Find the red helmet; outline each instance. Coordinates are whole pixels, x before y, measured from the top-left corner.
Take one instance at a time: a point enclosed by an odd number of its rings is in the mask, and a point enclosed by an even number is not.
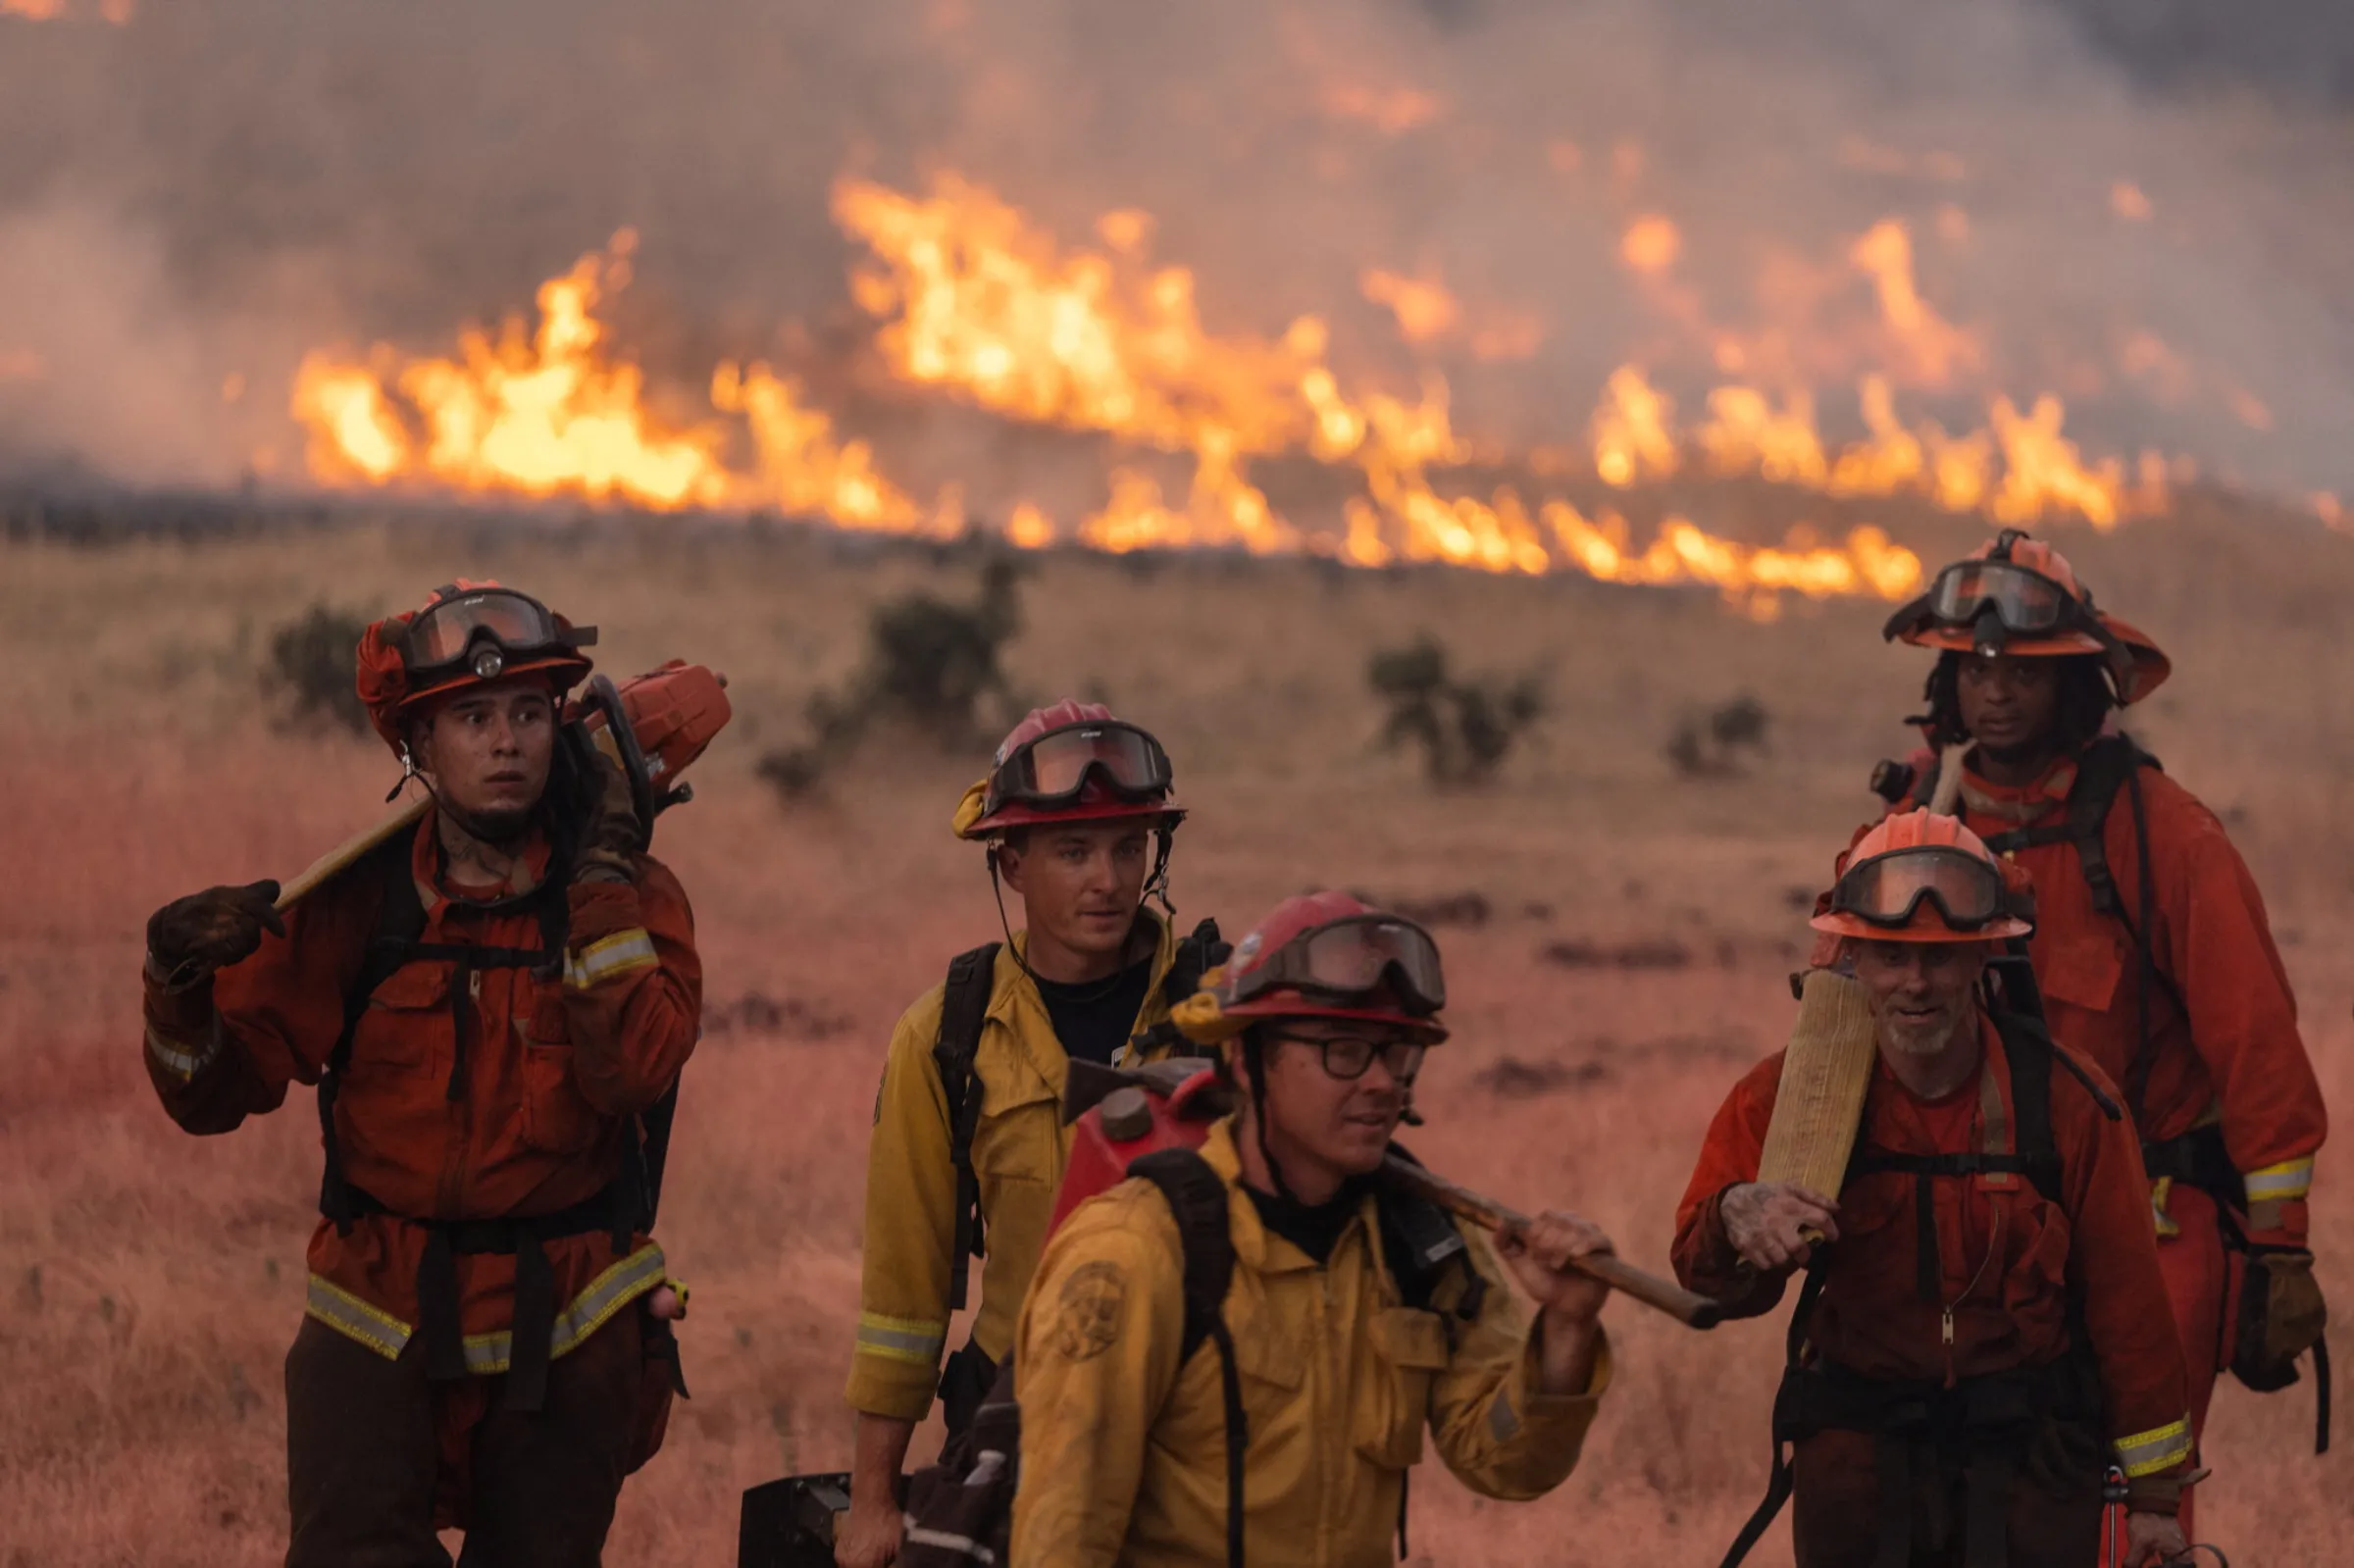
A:
[[[991,774],[967,791],[954,819],[955,833],[968,839],[989,838],[1014,828],[1043,824],[1151,818],[1164,828],[1174,828],[1185,814],[1172,803],[1173,776],[1165,751],[1149,732],[1118,719],[1105,706],[1067,698],[1049,707],[1032,710],[1006,736],[995,753]]]
[[[2016,530],[2007,530],[1967,557],[1942,569],[1926,593],[1898,610],[1884,627],[1884,636],[1918,646],[1957,652],[2006,653],[2026,658],[2089,654],[2107,657],[2120,703],[2129,705],[2151,694],[2171,675],[2171,661],[2146,633],[2097,609],[2067,559],[2049,545]]]
[[[1885,818],[1863,835],[1844,857],[1825,911],[1810,921],[1815,930],[1860,939],[1939,942],[1994,940],[2031,935],[2034,902],[2026,871],[2014,862],[1997,859],[1979,837],[1957,818],[1922,809]]]
[[[1446,1000],[1437,945],[1421,927],[1399,916],[1374,909],[1345,892],[1324,891],[1294,896],[1280,903],[1238,942],[1215,986],[1218,1013],[1225,1019],[1321,1019],[1381,1024],[1411,1031],[1426,1043],[1442,1042],[1449,1035],[1436,1016]]]
[[[397,754],[403,747],[402,723],[419,702],[453,690],[530,673],[543,673],[559,698],[590,672],[593,663],[582,649],[596,642],[595,627],[576,627],[533,597],[490,581],[460,580],[435,589],[417,611],[387,617],[369,626],[358,646],[356,687],[377,732]]]

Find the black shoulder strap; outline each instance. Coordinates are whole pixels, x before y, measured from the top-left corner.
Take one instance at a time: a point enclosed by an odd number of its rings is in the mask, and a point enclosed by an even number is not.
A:
[[[2104,734],[2087,745],[2079,757],[2077,775],[2068,796],[2066,829],[2078,856],[2095,911],[2113,917],[2123,913],[2115,878],[2108,862],[2105,837],[2106,819],[2121,788],[2139,767],[2158,765],[2127,736]],[[2143,831],[2137,820],[2135,833]]]
[[[1174,1215],[1182,1249],[1185,1315],[1180,1357],[1181,1367],[1206,1339],[1215,1342],[1220,1355],[1227,1450],[1227,1555],[1230,1568],[1242,1568],[1244,1557],[1244,1473],[1248,1435],[1234,1347],[1221,1311],[1235,1263],[1226,1184],[1196,1150],[1170,1147],[1139,1157],[1128,1166],[1127,1175],[1151,1181],[1161,1192]]]
[[[344,993],[340,1029],[322,1071],[316,1096],[322,1132],[324,1161],[320,1203],[322,1213],[347,1232],[354,1214],[341,1165],[333,1113],[341,1078],[348,1067],[356,1029],[376,991],[410,960],[427,924],[425,911],[409,869],[412,836],[398,834],[367,853],[352,869],[355,885],[369,888],[378,904],[358,973]]]
[[[948,1305],[952,1313],[967,1305],[967,1258],[983,1256],[985,1244],[977,1180],[970,1155],[982,1100],[981,1087],[973,1068],[994,986],[995,964],[1002,943],[989,941],[951,959],[945,984],[940,1031],[933,1052],[944,1088],[950,1124],[950,1153],[956,1176],[956,1199]]]
[[[1995,1021],[2011,1072],[2014,1148],[2026,1163],[2026,1173],[2047,1201],[2058,1201],[2060,1190],[2060,1158],[2052,1122],[2050,1074],[2060,1053],[2047,1030],[2020,1015],[1996,1014]]]
[[[1162,996],[1165,1006],[1173,1007],[1196,993],[1206,971],[1223,964],[1231,954],[1231,944],[1224,942],[1214,917],[1199,922],[1193,933],[1177,941],[1171,965],[1162,985]]]
[[[1467,1243],[1452,1217],[1433,1202],[1399,1189],[1383,1188],[1376,1196],[1383,1259],[1398,1287],[1403,1305],[1429,1311],[1439,1284],[1451,1269],[1461,1276],[1465,1287],[1453,1315],[1461,1321],[1475,1320],[1483,1306],[1487,1283],[1472,1264]],[[1412,1164],[1421,1164],[1406,1147],[1392,1142],[1389,1152]]]

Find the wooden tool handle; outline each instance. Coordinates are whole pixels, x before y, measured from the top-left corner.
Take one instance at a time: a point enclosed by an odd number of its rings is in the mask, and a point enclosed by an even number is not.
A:
[[[1957,816],[1956,808],[1963,783],[1964,760],[1970,748],[1970,742],[1965,741],[1946,745],[1942,749],[1937,782],[1931,800],[1923,803],[1928,811],[1940,815]]]
[[[1711,1329],[1722,1320],[1722,1309],[1717,1302],[1636,1267],[1611,1254],[1575,1259],[1571,1267],[1694,1329]],[[1392,1155],[1385,1158],[1381,1174],[1388,1183],[1419,1194],[1461,1219],[1501,1236],[1528,1228],[1529,1218],[1467,1188],[1462,1188],[1414,1163]]]
[[[410,828],[422,819],[430,802],[431,796],[421,793],[365,830],[326,853],[282,886],[275,905],[281,913],[397,833]]]

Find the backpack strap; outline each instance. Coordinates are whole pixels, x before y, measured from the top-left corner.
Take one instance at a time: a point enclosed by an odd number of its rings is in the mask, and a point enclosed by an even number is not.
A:
[[[2159,966],[2151,941],[2156,907],[2149,837],[2140,773],[2143,768],[2162,769],[2160,761],[2125,734],[2096,736],[2078,755],[2076,775],[2069,793],[2063,822],[1986,835],[1984,842],[1997,853],[2066,841],[2074,848],[2095,913],[2119,921],[2135,950],[2137,998],[2136,1044],[2127,1072],[2127,1101],[2139,1109],[2147,1084],[2152,986],[2164,990],[2178,1013],[2187,1018],[2187,1004],[2174,979]],[[2139,916],[2125,911],[2108,856],[2105,825],[2121,789],[2129,794],[2137,858]],[[2095,1099],[2108,1100],[2095,1088]]]
[[[1224,941],[1214,918],[1204,918],[1191,933],[1176,943],[1171,966],[1162,984],[1162,998],[1165,1005],[1173,1008],[1199,991],[1203,975],[1210,969],[1224,964],[1231,955],[1232,945]]]
[[[1248,1433],[1234,1346],[1221,1310],[1235,1264],[1226,1183],[1199,1153],[1189,1148],[1168,1148],[1142,1155],[1127,1167],[1128,1176],[1151,1181],[1161,1192],[1175,1219],[1182,1248],[1184,1315],[1180,1360],[1181,1367],[1206,1339],[1215,1342],[1220,1355],[1226,1437],[1227,1484],[1227,1560],[1230,1568],[1244,1568],[1244,1477]]]
[[[1463,1290],[1447,1327],[1452,1346],[1457,1322],[1474,1322],[1483,1308],[1488,1283],[1472,1264],[1468,1246],[1452,1217],[1435,1202],[1387,1186],[1377,1190],[1376,1203],[1383,1259],[1400,1290],[1402,1305],[1430,1311],[1440,1283],[1451,1272],[1463,1280]],[[1387,1151],[1413,1165],[1421,1163],[1410,1151],[1393,1141]]]
[[[945,1093],[950,1125],[950,1154],[957,1181],[947,1307],[954,1313],[967,1303],[967,1258],[984,1256],[985,1242],[977,1178],[970,1155],[984,1093],[974,1064],[994,986],[995,963],[1002,944],[989,941],[951,959],[945,982],[941,1025],[933,1053]]]
[[[375,992],[408,961],[427,924],[425,911],[409,869],[412,840],[408,835],[397,835],[369,853],[354,867],[363,885],[376,885],[377,912],[357,975],[344,993],[341,1026],[321,1074],[316,1095],[322,1135],[324,1160],[320,1203],[322,1213],[336,1225],[339,1234],[348,1235],[357,1212],[343,1173],[333,1112],[341,1079],[348,1067],[357,1028]]]

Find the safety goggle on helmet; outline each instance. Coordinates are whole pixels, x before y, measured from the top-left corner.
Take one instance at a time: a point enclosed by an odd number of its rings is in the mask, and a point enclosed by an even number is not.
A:
[[[402,652],[412,684],[420,690],[467,675],[485,682],[498,679],[507,670],[574,656],[597,640],[595,627],[570,628],[530,595],[499,586],[465,587],[453,584],[438,590],[438,596],[413,616],[403,635]]]
[[[1344,893],[1326,892],[1287,899],[1238,944],[1216,987],[1219,1012],[1229,1019],[1321,1019],[1381,1024],[1409,1030],[1431,1043],[1447,1037],[1435,1016],[1446,1004],[1446,986],[1437,944],[1422,927],[1400,916],[1376,910]]]
[[[1954,818],[1921,810],[1887,819],[1861,838],[1845,864],[1827,899],[1827,910],[1810,922],[1816,929],[1860,938],[1925,941],[1989,940],[2028,936],[2033,930],[2033,899],[2023,871],[1995,860],[1978,837]]]
[[[1047,730],[1006,749],[991,770],[983,804],[984,814],[993,817],[1008,805],[1018,804],[1049,812],[1079,803],[1092,785],[1131,802],[1165,798],[1173,786],[1173,775],[1166,752],[1151,733],[1123,721],[1090,719]]]
[[[2144,632],[2097,609],[2064,556],[2019,530],[2008,529],[1970,557],[1941,569],[1927,591],[1897,610],[1882,628],[1884,637],[1937,650],[1993,656],[2046,657],[2090,654],[2102,658],[2121,705],[2142,700],[2169,677],[2172,662]]]

